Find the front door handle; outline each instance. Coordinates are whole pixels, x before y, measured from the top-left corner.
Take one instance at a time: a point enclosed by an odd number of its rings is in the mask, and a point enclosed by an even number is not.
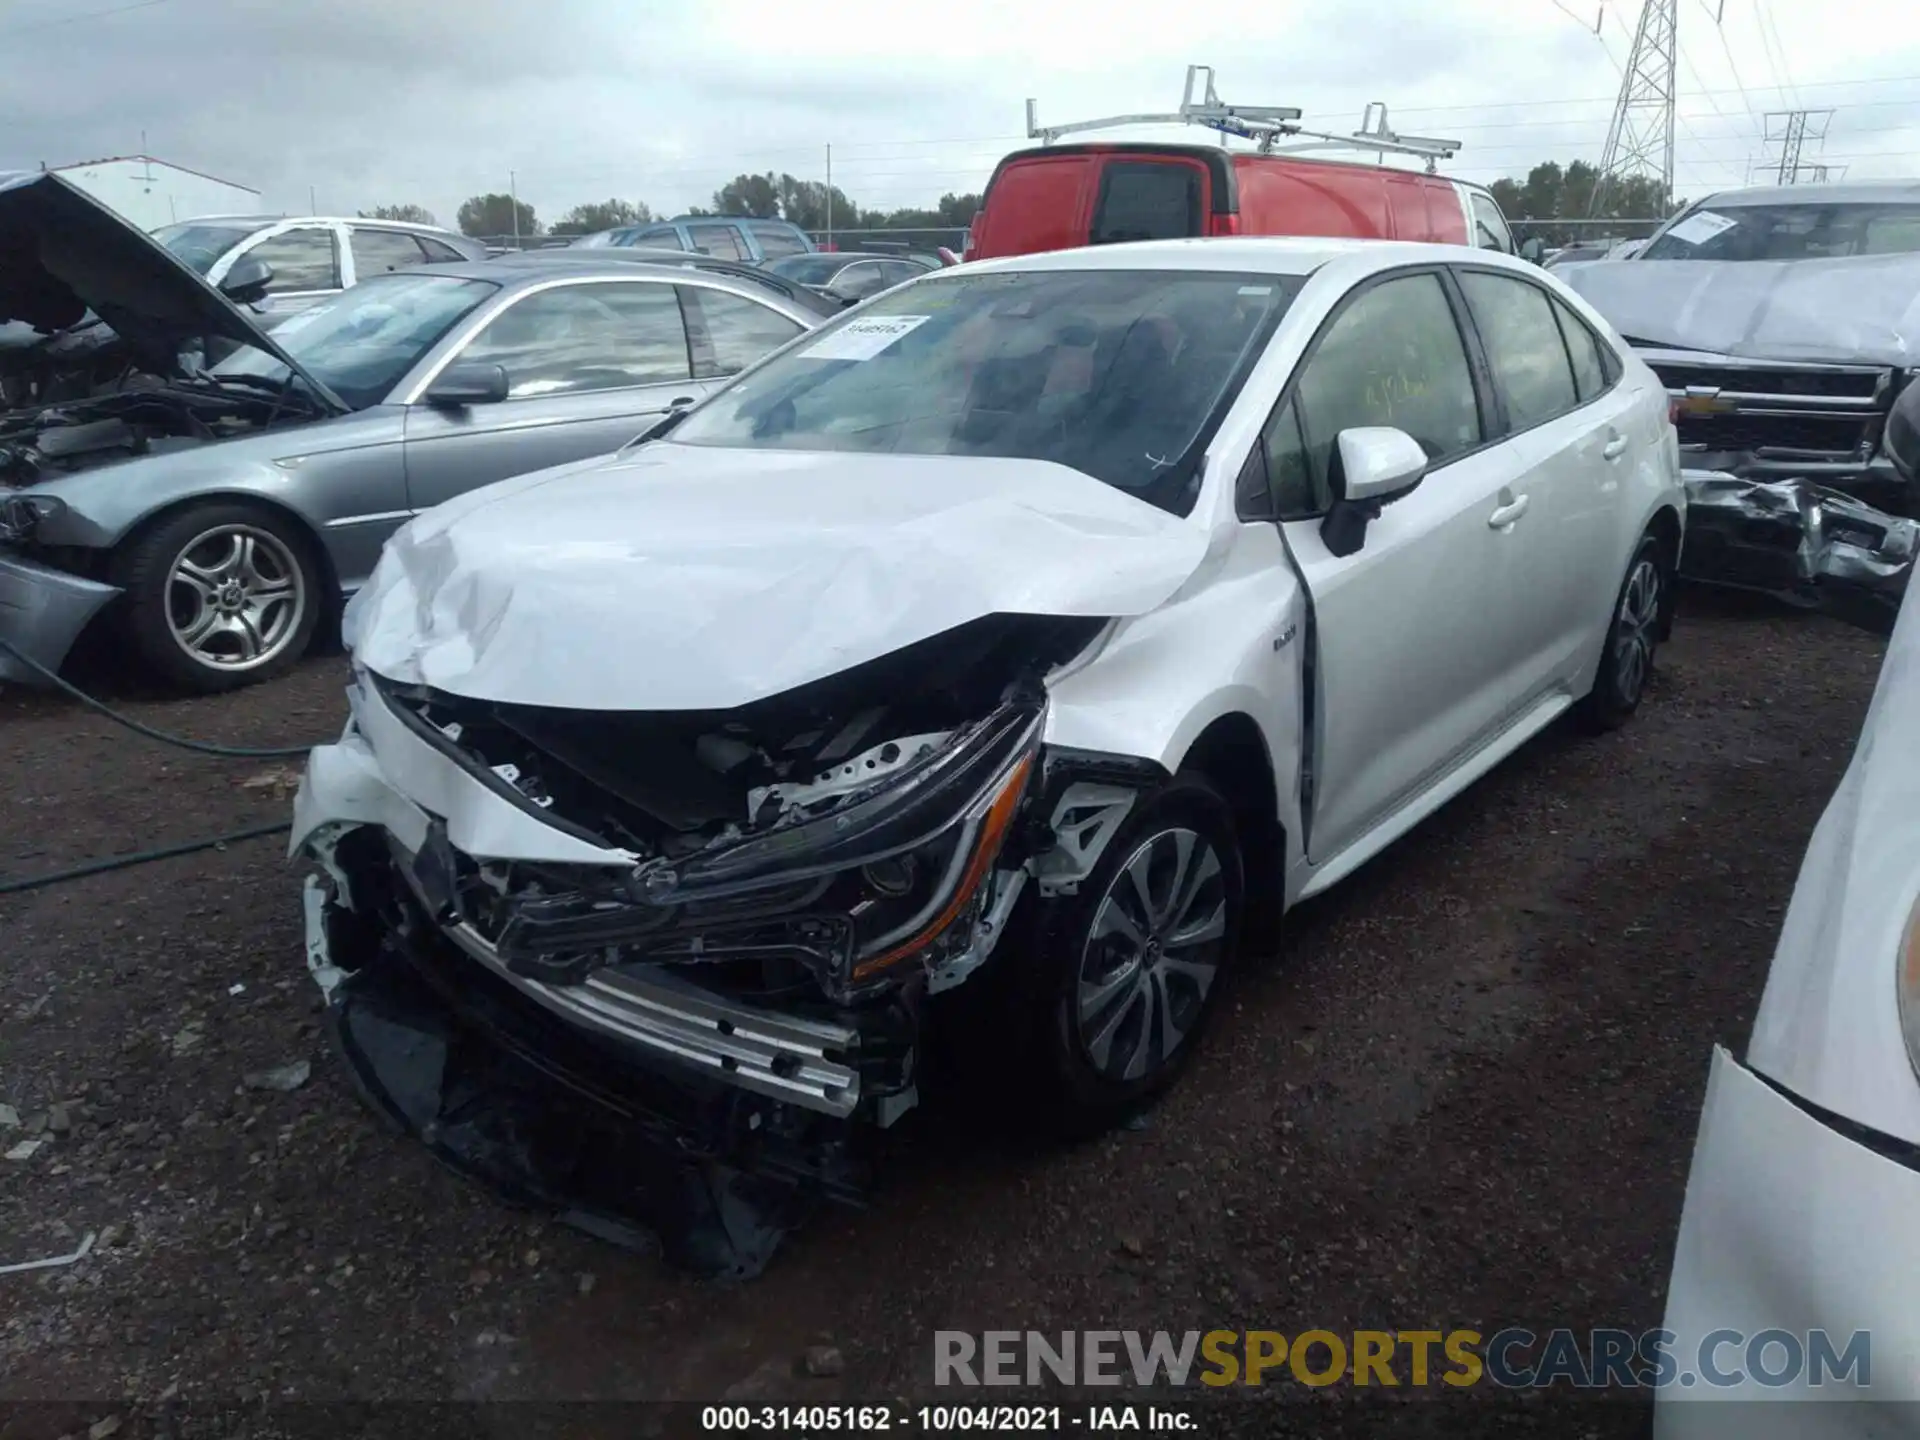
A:
[[[1526,513],[1530,502],[1528,495],[1520,495],[1509,502],[1501,504],[1488,518],[1489,527],[1496,530],[1507,530]]]
[[[1628,442],[1626,437],[1615,433],[1604,445],[1602,453],[1604,458],[1609,461],[1617,460],[1626,451]]]

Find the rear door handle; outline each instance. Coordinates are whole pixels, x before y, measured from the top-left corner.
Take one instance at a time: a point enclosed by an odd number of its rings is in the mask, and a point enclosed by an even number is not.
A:
[[[1628,443],[1626,436],[1615,434],[1604,445],[1602,453],[1604,458],[1609,461],[1617,460],[1626,451]]]
[[[1528,495],[1521,495],[1499,506],[1488,518],[1489,527],[1496,530],[1508,529],[1526,513],[1530,502]]]

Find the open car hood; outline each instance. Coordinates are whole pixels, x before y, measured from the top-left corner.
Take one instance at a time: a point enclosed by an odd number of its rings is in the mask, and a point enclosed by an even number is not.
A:
[[[1205,530],[1065,466],[1031,460],[708,449],[657,441],[613,458],[527,475],[476,491],[417,517],[388,543],[374,575],[347,610],[345,634],[358,662],[389,679],[499,702],[579,709],[644,711],[730,709],[829,676],[991,613],[1105,617],[1140,615],[1167,601],[1198,568],[1209,546]]]
[[[1629,340],[1653,346],[1691,349],[1750,359],[1902,366],[1920,365],[1920,253],[1891,255],[1773,262],[1604,260],[1553,271],[1585,298]]]
[[[215,288],[150,237],[54,173],[0,172],[0,327],[15,321],[52,333],[79,325],[91,310],[122,339],[139,368],[168,379],[178,375],[180,349],[200,337],[217,336],[261,350],[282,362],[327,404],[345,414],[346,406]]]

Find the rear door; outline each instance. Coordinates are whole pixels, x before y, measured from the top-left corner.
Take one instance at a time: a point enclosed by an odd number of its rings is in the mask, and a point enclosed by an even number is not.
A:
[[[1005,161],[992,181],[982,210],[976,217],[971,232],[974,249],[969,258],[982,259],[1038,253],[1077,247],[1086,243],[1088,208],[1097,167],[1093,154],[1081,152],[1056,156],[1023,156]]]
[[[1312,597],[1315,668],[1313,785],[1307,855],[1317,865],[1340,853],[1512,721],[1515,707],[1506,680],[1525,650],[1512,537],[1488,521],[1510,499],[1511,459],[1499,443],[1462,322],[1463,306],[1438,268],[1376,278],[1357,290],[1325,325],[1266,429],[1269,473],[1289,549]],[[1419,440],[1434,464],[1413,492],[1382,509],[1354,554],[1335,556],[1322,538],[1321,522],[1339,488],[1337,437],[1345,428],[1395,426]]]
[[[712,387],[693,380],[693,360],[677,287],[662,280],[559,283],[511,297],[447,360],[499,363],[507,372],[511,393],[503,403],[439,409],[418,398],[408,407],[405,443],[409,505],[419,511],[498,479],[616,451],[680,401],[691,401]]]
[[[1511,681],[1522,704],[1554,688],[1575,688],[1619,579],[1614,545],[1623,498],[1621,479],[1632,462],[1631,397],[1621,389],[1618,360],[1607,366],[1592,332],[1543,286],[1511,273],[1460,267],[1456,273],[1487,359],[1506,441],[1514,460],[1514,505],[1524,506],[1511,527],[1516,596],[1527,631],[1525,659]]]
[[[1118,155],[1103,157],[1086,243],[1093,245],[1200,236],[1206,234],[1205,218],[1209,210],[1209,178],[1206,166],[1197,160],[1175,157]]]

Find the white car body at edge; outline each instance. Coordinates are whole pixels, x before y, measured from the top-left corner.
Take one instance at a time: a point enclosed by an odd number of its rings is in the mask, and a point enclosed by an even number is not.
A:
[[[1222,717],[1250,717],[1271,761],[1286,854],[1279,882],[1288,904],[1345,876],[1568,710],[1592,685],[1630,560],[1663,511],[1677,539],[1685,505],[1664,388],[1593,309],[1526,261],[1457,246],[1240,239],[1155,242],[969,264],[964,273],[1104,268],[1239,271],[1308,276],[1210,442],[1196,504],[1186,517],[1161,512],[1081,473],[1043,462],[716,450],[656,442],[594,465],[503,482],[421,515],[396,537],[346,619],[357,666],[474,698],[609,710],[736,706],[880,656],[975,617],[1004,611],[1112,617],[1100,640],[1047,678],[1044,744],[1146,759],[1175,772],[1199,736]],[[1357,554],[1330,554],[1316,522],[1241,522],[1234,486],[1282,389],[1330,316],[1355,287],[1389,271],[1442,266],[1507,273],[1563,299],[1618,356],[1619,380],[1590,403],[1453,460],[1379,513]],[[632,865],[630,852],[588,845],[479,783],[396,721],[369,685],[355,687],[355,722],[339,745],[317,749],[297,804],[293,849],[323,827],[376,822],[411,849],[431,814],[445,819],[450,843],[473,856]],[[1303,766],[1311,765],[1313,812],[1302,816]],[[1303,692],[1303,661],[1312,653],[1316,686]]]
[[[1675,1255],[1665,1324],[1683,1361],[1713,1330],[1826,1332],[1837,1355],[1859,1331],[1870,1335],[1870,1373],[1811,1387],[1805,1374],[1784,1385],[1662,1388],[1656,1430],[1663,1438],[1920,1436],[1920,1326],[1914,1322],[1920,1259],[1920,1084],[1902,1038],[1896,1001],[1896,960],[1920,890],[1920,588],[1909,588],[1851,764],[1817,826],[1804,859],[1743,1063],[1716,1046]],[[1715,1361],[1722,1373],[1744,1366],[1742,1347],[1733,1343]]]

